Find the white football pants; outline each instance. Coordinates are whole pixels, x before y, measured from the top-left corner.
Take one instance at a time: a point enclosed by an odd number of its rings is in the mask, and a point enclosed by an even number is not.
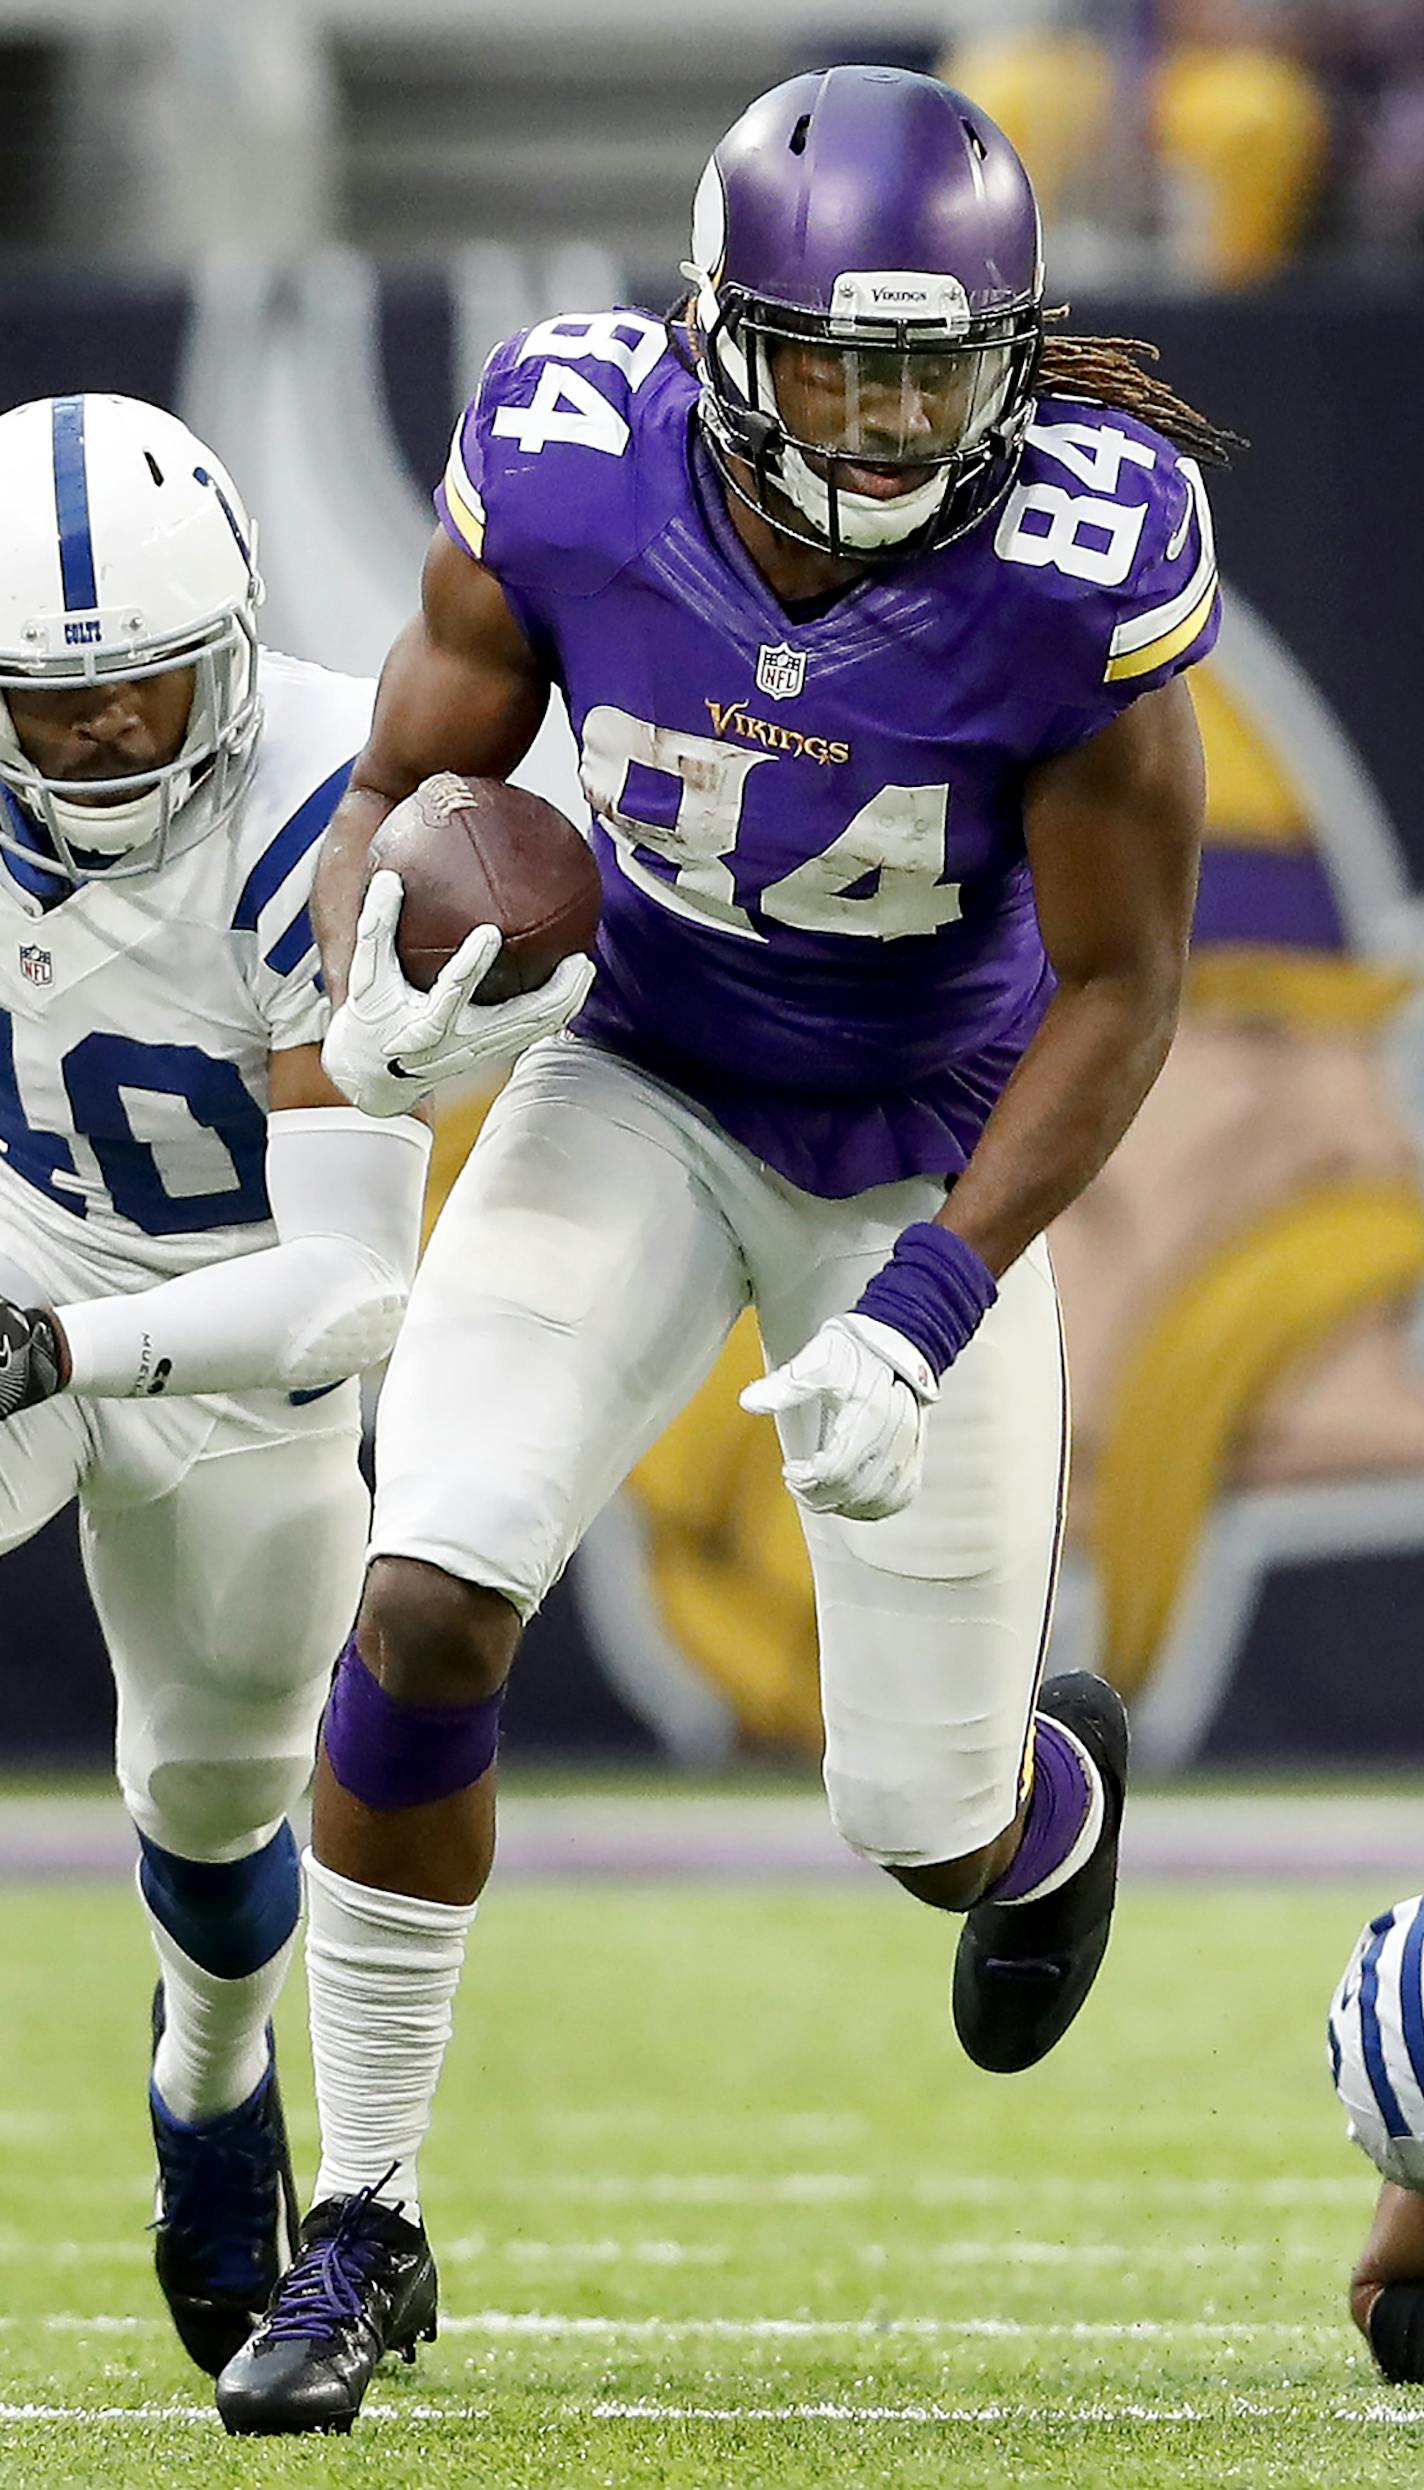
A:
[[[84,1567],[112,1663],[117,1693],[117,1771],[127,1809],[142,1833],[182,1857],[219,1862],[243,1857],[267,1842],[307,1785],[330,1672],[359,1600],[369,1507],[358,1466],[359,1398],[355,1382],[300,1407],[278,1391],[187,1399],[88,1401],[63,1395],[0,1426],[0,1555],[22,1543],[77,1496]],[[73,1272],[51,1274],[55,1295],[86,1293]]]
[[[523,1056],[449,1197],[421,1267],[379,1407],[373,1554],[416,1557],[502,1594],[527,1618],[555,1581],[595,1515],[706,1375],[744,1305],[756,1306],[769,1364],[788,1359],[830,1314],[848,1309],[905,1227],[943,1204],[942,1184],[914,1178],[838,1203],[804,1194],[741,1149],[676,1092],[591,1045],[560,1036]],[[965,1857],[1002,1833],[1020,1805],[1028,1731],[1045,1649],[1065,1485],[1066,1394],[1056,1296],[1046,1247],[1038,1241],[1003,1278],[997,1303],[949,1374],[929,1419],[924,1487],[907,1512],[874,1524],[803,1515],[817,1595],[827,1794],[836,1828],[856,1851],[888,1865],[922,1865]],[[812,1421],[805,1411],[785,1421],[783,1439],[793,1453]]]

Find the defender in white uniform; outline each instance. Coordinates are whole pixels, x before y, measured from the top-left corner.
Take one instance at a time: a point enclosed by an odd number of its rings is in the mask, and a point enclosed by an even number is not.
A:
[[[358,1371],[390,1349],[414,1267],[429,1131],[409,1117],[377,1125],[347,1105],[320,1074],[326,1012],[306,906],[318,843],[369,726],[372,686],[260,650],[252,530],[234,486],[214,456],[170,415],[122,398],[39,401],[0,418],[0,1418],[0,1554],[77,1499],[84,1561],[118,1685],[118,1777],[141,1844],[140,1887],[161,1965],[151,2106],[159,2166],[158,2273],[186,2348],[214,2373],[244,2339],[287,2257],[292,2186],[267,2024],[291,1950],[300,1885],[287,1814],[305,1786],[329,1674],[358,1597],[369,1504],[358,1470]]]
[[[1424,2384],[1424,1896],[1415,1895],[1380,1913],[1362,1931],[1332,2000],[1327,2028],[1330,2066],[1351,2136],[1375,2165],[1382,2179],[1374,2217],[1350,2281],[1349,2308],[1382,2373],[1391,2383]]]

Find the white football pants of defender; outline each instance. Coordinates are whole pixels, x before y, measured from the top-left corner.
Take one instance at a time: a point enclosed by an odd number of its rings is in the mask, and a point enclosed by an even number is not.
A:
[[[0,1427],[0,1556],[22,1543],[77,1496],[84,1567],[117,1682],[117,1775],[131,1819],[157,1845],[185,1858],[221,1863],[246,1856],[268,1842],[307,1784],[331,1668],[356,1608],[364,1560],[369,1500],[357,1466],[360,1397],[354,1381],[303,1407],[277,1391],[165,1401],[55,1399]]]
[[[830,1202],[799,1191],[740,1148],[675,1091],[589,1044],[564,1035],[533,1048],[518,1063],[446,1205],[419,1272],[378,1411],[374,1554],[412,1556],[502,1594],[527,1619],[561,1572],[596,1513],[706,1376],[744,1305],[756,1306],[769,1363],[787,1360],[829,1315],[849,1308],[906,1226],[942,1206],[943,1186],[925,1177]],[[920,1866],[968,1856],[1003,1832],[1021,1804],[1029,1726],[1045,1650],[1065,1486],[1066,1394],[1056,1291],[1041,1240],[1004,1277],[998,1299],[929,1413],[924,1486],[906,1512],[877,1523],[803,1514],[817,1597],[827,1793],[835,1826],[853,1849],[885,1865]],[[788,1453],[805,1452],[812,1414],[797,1411],[782,1428]]]

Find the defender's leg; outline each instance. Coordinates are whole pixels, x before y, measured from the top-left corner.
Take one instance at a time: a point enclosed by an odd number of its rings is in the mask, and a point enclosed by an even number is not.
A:
[[[141,1840],[140,1891],[159,1963],[150,2108],[159,2172],[157,2272],[180,2336],[195,2361],[215,2375],[247,2337],[295,2243],[295,2203],[269,2022],[291,1955],[301,1892],[297,1854],[286,1816],[306,1784],[332,1647],[358,1591],[368,1504],[358,1469],[355,1387],[292,1418],[294,1434],[279,1433],[265,1412],[232,1410],[217,1424],[195,1403],[186,1418],[204,1445],[169,1492],[130,1502],[146,1464],[139,1439],[161,1422],[136,1404],[111,1417],[108,1452],[87,1492],[81,1525],[86,1566],[113,1660],[119,1699],[118,1774]],[[160,1425],[169,1435],[185,1421],[177,1403]]]

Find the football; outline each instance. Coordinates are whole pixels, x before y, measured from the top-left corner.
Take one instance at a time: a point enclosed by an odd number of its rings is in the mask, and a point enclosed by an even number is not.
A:
[[[497,1002],[541,986],[565,957],[592,948],[600,913],[600,877],[591,849],[574,825],[551,803],[505,781],[443,773],[426,780],[388,815],[371,847],[371,869],[390,868],[399,874],[405,891],[395,939],[402,970],[413,987],[427,991],[472,927],[489,922],[498,925],[505,940],[476,996],[482,1002]]]

